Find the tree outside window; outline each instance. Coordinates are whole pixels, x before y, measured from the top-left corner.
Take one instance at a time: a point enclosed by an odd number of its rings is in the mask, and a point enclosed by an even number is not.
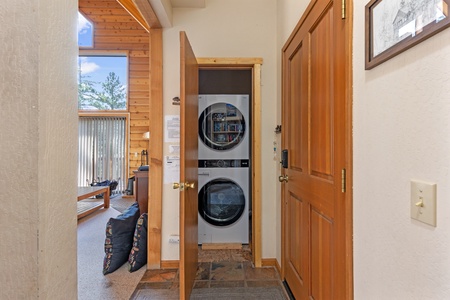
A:
[[[78,61],[78,104],[79,110],[127,110],[127,56],[85,56],[79,56]]]

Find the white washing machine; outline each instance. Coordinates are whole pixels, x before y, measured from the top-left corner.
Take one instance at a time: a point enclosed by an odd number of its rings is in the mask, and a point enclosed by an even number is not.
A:
[[[248,244],[249,240],[249,208],[250,204],[249,191],[249,160],[199,160],[199,167],[198,186],[198,210],[199,214],[198,223],[198,243],[237,243]]]
[[[249,159],[250,155],[249,141],[250,139],[250,127],[249,110],[250,104],[249,95],[199,95],[199,101],[198,105],[199,109],[198,120],[199,132],[198,155],[199,160],[206,159]]]

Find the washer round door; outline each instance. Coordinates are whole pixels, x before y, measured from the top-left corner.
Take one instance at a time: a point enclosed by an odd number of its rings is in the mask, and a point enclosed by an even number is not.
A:
[[[245,120],[241,112],[234,105],[226,103],[215,103],[215,104],[208,106],[201,114],[199,118],[199,136],[201,141],[208,147],[215,150],[230,150],[237,146],[243,139],[245,132]]]
[[[227,226],[233,224],[240,218],[244,211],[245,207],[245,197],[242,189],[238,184],[228,179],[221,178],[210,181],[201,188],[198,197],[199,202],[198,205],[198,210],[201,217],[207,222],[213,225],[220,226]]]

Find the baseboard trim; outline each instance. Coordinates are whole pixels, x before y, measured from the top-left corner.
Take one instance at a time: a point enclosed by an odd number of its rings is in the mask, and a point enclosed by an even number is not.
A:
[[[161,261],[161,269],[178,269],[179,267],[179,260],[168,260],[164,261]]]
[[[260,261],[262,262],[262,266],[271,266],[276,268],[279,274],[281,274],[281,268],[276,258],[264,258]]]
[[[262,266],[266,267],[267,266],[271,266],[276,268],[280,275],[281,273],[281,268],[276,258],[264,258],[260,261],[262,262]],[[161,261],[161,269],[170,269],[179,268],[179,260],[164,260],[166,261]]]
[[[201,247],[202,247],[202,250],[241,250],[242,248],[242,244],[240,243],[203,243]]]

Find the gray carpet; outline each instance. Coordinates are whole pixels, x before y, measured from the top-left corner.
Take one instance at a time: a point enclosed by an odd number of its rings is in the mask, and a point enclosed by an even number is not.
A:
[[[285,295],[281,287],[242,287],[240,288],[216,288],[194,289],[191,296],[190,300],[198,300],[202,299],[205,300],[209,299],[214,300],[230,300],[234,299],[247,300],[257,299],[270,300],[284,300],[288,299]],[[140,300],[174,300],[179,299],[178,290],[147,290],[143,289],[138,291],[133,299]]]
[[[113,197],[110,199],[110,203],[111,207],[122,213],[130,206],[135,202],[135,199],[133,198],[123,198],[122,195],[118,194],[114,195],[113,193]]]
[[[114,272],[105,276],[102,274],[103,260],[105,254],[104,249],[106,222],[112,217],[115,217],[121,213],[113,208],[101,209],[79,220],[78,225],[78,300],[95,300],[99,299],[118,300],[129,299],[146,270],[146,265],[136,272],[130,273],[126,264]]]

